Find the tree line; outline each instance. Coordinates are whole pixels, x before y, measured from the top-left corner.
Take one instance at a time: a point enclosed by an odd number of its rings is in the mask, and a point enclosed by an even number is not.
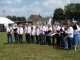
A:
[[[66,4],[68,5],[64,6],[64,9],[60,8],[56,8],[54,11],[53,18],[57,20],[61,20],[74,19],[72,18],[76,19],[80,19],[80,3],[75,3],[77,4],[73,3],[69,3],[71,4]]]
[[[26,19],[23,15],[22,17],[12,16],[9,15],[5,17],[7,17],[7,18],[13,21],[24,21],[25,23]]]

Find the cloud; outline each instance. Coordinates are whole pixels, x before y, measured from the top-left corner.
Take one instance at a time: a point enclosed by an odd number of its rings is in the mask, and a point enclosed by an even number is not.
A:
[[[18,3],[22,2],[22,0],[2,0],[1,3],[11,4]]]
[[[26,6],[27,5],[21,6],[23,7],[17,8],[15,6],[15,8],[10,5],[9,6],[1,7],[0,6],[0,11],[1,11],[5,10],[5,14],[6,16],[9,15],[14,16],[12,15],[19,16],[25,16],[27,18],[32,14],[40,14],[42,12],[41,8],[39,8],[40,3],[37,1],[36,1],[32,4],[30,4]],[[3,15],[3,11],[1,14]]]
[[[2,7],[0,7],[0,12],[1,10],[0,16],[3,16],[3,10],[5,10],[5,14],[6,16],[9,15],[14,16],[12,15],[19,16],[25,16],[28,20],[28,17],[32,14],[38,14],[36,15],[41,14],[43,16],[52,16],[55,9],[61,7],[59,8],[64,8],[65,5],[71,2],[69,1],[71,0],[43,0],[43,2],[42,3],[37,0],[38,1],[34,1],[32,4],[26,5],[27,3],[20,7],[14,7],[11,5],[7,6],[9,5]],[[15,3],[19,3],[23,1],[24,0],[2,0],[2,3],[11,4]]]
[[[49,8],[60,8],[58,7],[63,8],[64,8],[65,5],[71,2],[69,1],[71,0],[45,0],[47,1],[43,2],[43,6]]]

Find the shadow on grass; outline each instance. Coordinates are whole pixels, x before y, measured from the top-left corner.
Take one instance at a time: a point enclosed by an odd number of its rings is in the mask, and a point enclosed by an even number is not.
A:
[[[12,43],[2,43],[5,44],[27,44],[25,42],[19,43],[14,42]]]
[[[55,44],[50,45],[55,49],[58,50],[64,50],[63,47],[55,45]]]

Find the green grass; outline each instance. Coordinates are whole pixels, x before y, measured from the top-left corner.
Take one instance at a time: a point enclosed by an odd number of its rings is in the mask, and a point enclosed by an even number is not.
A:
[[[0,32],[0,60],[79,60],[80,58],[80,49],[79,49],[75,51],[76,50],[63,50],[62,48],[55,46],[42,45],[32,44],[5,44],[7,43],[7,39],[6,34],[5,32]],[[24,38],[24,43],[25,41],[25,36]],[[80,46],[78,47],[80,48]]]

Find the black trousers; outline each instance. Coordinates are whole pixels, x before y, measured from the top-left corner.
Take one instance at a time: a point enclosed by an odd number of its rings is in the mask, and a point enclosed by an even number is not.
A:
[[[35,36],[31,35],[31,43],[34,43],[34,37]]]
[[[36,43],[39,44],[39,37],[40,36],[36,35]]]
[[[19,43],[22,43],[22,38],[23,38],[22,34],[18,34]]]
[[[26,43],[30,44],[30,33],[29,33],[25,35],[26,37]]]
[[[60,38],[59,34],[56,34],[57,45],[60,46]]]
[[[18,33],[14,33],[15,42],[18,43]]]
[[[53,35],[52,38],[52,44],[55,44],[55,41],[56,35]]]
[[[51,45],[51,36],[46,36],[46,43],[49,45]]]
[[[53,45],[55,42],[55,38],[56,40],[56,44],[59,45],[60,45],[60,39],[59,34],[55,34],[54,36],[53,34]]]

